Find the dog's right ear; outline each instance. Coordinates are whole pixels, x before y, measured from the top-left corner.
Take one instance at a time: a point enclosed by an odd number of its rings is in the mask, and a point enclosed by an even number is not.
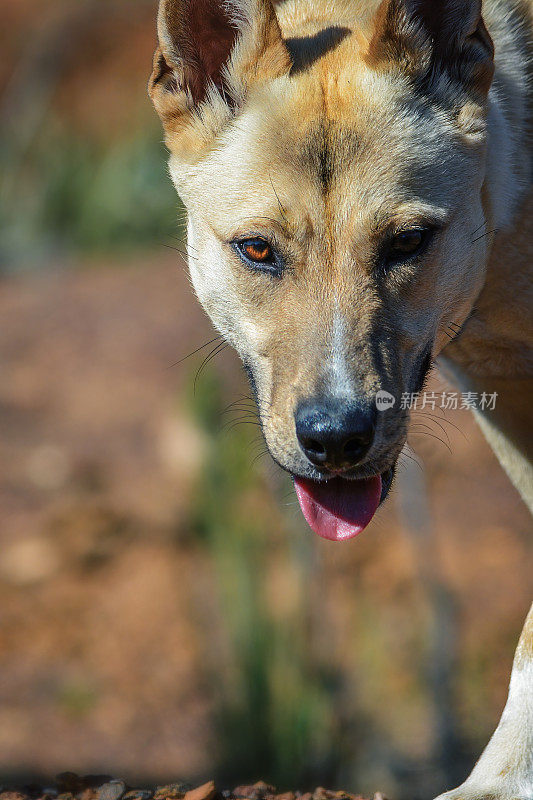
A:
[[[369,59],[376,65],[398,64],[422,85],[430,85],[445,73],[448,78],[458,82],[479,97],[485,98],[489,90],[494,72],[494,46],[482,17],[482,0],[382,0],[376,13],[375,26],[368,54]]]
[[[284,43],[271,0],[160,0],[157,25],[159,44],[155,54],[153,70],[149,83],[149,93],[164,126],[168,144],[171,149],[176,136],[191,118],[191,113],[196,112],[204,116],[211,129],[223,123],[242,102],[247,90],[254,82],[274,78],[289,71],[291,64],[289,53]]]

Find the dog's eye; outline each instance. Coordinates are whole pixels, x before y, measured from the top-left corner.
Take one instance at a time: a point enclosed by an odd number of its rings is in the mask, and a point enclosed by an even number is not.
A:
[[[276,274],[281,273],[281,260],[279,256],[267,240],[260,237],[231,242],[233,247],[244,262],[255,269],[259,269]]]
[[[415,229],[402,231],[396,234],[390,242],[387,248],[386,255],[386,260],[391,263],[404,261],[421,253],[429,241],[431,233],[430,229],[421,229]]]
[[[273,260],[273,252],[271,246],[266,240],[258,238],[256,239],[247,240],[241,243],[243,254],[252,261],[256,263],[265,263]]]

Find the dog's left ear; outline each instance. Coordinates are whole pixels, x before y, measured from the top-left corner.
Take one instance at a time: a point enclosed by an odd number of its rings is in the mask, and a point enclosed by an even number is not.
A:
[[[489,91],[494,72],[494,47],[482,17],[482,0],[383,0],[375,17],[374,30],[368,54],[370,59],[376,63],[390,61],[398,62],[412,75],[429,83],[444,72],[470,90],[485,96]]]
[[[179,136],[187,126],[187,122],[203,119],[206,126],[214,132],[238,108],[251,85],[260,81],[276,78],[290,70],[291,60],[280,31],[272,0],[160,0],[157,25],[159,44],[154,57],[154,65],[148,88],[153,103],[162,120],[171,150],[179,147]]]

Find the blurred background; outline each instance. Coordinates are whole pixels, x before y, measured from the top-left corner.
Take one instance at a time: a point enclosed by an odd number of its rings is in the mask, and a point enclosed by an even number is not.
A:
[[[513,651],[530,601],[533,548],[530,519],[466,411],[420,419],[388,505],[362,538],[340,547],[320,541],[304,525],[290,483],[265,453],[239,363],[231,351],[212,350],[213,332],[193,296],[186,276],[179,202],[167,178],[162,134],[145,92],[155,41],[153,0],[2,0],[0,91],[0,781],[39,779],[63,770],[108,773],[139,782],[217,778],[226,785],[262,778],[284,788],[323,785],[371,793],[379,788],[397,800],[426,799],[462,780],[492,733],[505,702]]]

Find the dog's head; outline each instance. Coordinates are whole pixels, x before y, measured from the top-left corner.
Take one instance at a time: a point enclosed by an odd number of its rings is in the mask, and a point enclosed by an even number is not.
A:
[[[485,229],[491,201],[484,190],[488,93],[493,73],[493,46],[481,17],[481,0],[384,0],[380,3],[339,0],[337,14],[331,16],[334,3],[284,0],[275,6],[268,0],[161,0],[158,21],[159,45],[148,90],[164,124],[172,178],[187,208],[190,267],[196,293],[218,329],[234,345],[246,365],[256,395],[266,442],[275,460],[293,475],[304,514],[314,529],[326,538],[345,539],[364,529],[388,491],[396,462],[406,440],[409,412],[400,401],[403,394],[420,391],[431,362],[468,315],[483,283],[488,243]],[[375,406],[378,393],[392,394],[395,403],[382,412]]]

